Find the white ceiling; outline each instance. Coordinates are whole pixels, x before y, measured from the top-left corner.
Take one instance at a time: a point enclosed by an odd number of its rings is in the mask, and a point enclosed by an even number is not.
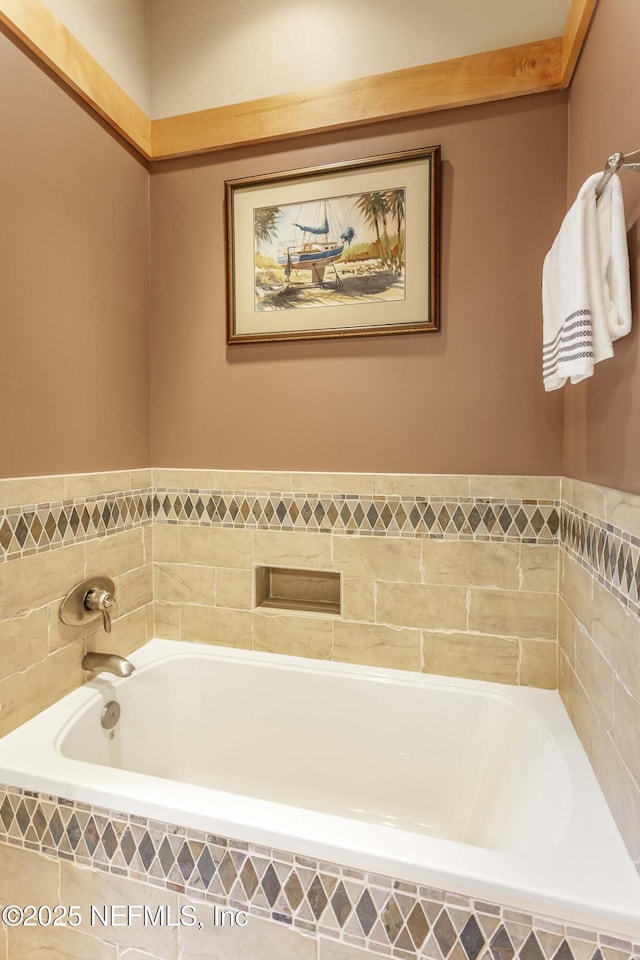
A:
[[[357,78],[562,35],[570,0],[305,0],[78,0],[43,0],[52,11],[149,116],[160,118]]]

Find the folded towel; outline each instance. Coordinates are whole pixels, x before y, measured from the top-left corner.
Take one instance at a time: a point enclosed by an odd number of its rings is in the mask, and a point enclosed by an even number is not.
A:
[[[561,388],[569,377],[573,384],[593,374],[594,364],[613,355],[612,342],[631,331],[631,313],[628,256],[621,185],[619,177],[614,174],[596,203],[595,187],[602,175],[594,174],[583,184],[573,205],[565,216],[559,232],[544,262],[542,290],[543,310],[543,378],[545,391]]]

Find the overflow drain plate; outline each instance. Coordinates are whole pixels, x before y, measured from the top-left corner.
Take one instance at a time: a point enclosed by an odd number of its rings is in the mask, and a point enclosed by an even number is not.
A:
[[[115,701],[109,701],[104,708],[101,717],[101,724],[104,729],[109,730],[113,729],[120,719],[121,709],[119,703]]]

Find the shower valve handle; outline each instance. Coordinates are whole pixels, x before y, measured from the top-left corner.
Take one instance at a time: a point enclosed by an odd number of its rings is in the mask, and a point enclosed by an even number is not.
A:
[[[115,598],[113,594],[104,589],[94,588],[88,591],[84,599],[84,607],[90,611],[98,611],[102,612],[104,630],[108,633],[111,633],[111,617],[109,613],[109,609],[115,602]]]

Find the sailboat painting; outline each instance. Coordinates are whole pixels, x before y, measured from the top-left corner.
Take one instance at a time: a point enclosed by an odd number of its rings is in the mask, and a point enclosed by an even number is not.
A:
[[[369,192],[339,197],[329,197],[310,202],[255,208],[254,213],[255,269],[255,308],[258,312],[344,304],[351,305],[373,300],[402,300],[405,295],[405,227],[406,191],[402,185],[389,190]]]
[[[371,333],[414,332],[438,329],[438,217],[439,147],[431,147],[366,160],[226,182],[228,272],[229,342],[364,335]]]

